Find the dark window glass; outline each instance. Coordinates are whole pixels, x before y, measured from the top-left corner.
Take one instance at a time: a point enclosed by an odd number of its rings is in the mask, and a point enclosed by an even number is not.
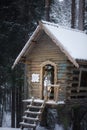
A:
[[[87,86],[87,71],[82,71],[81,76],[80,86],[84,87]]]

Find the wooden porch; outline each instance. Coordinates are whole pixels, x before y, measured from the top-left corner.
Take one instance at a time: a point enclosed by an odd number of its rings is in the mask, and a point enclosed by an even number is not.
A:
[[[87,103],[87,87],[79,87],[79,90],[78,87],[71,87],[68,91],[67,89],[64,85],[62,86],[58,85],[60,84],[55,84],[53,85],[49,85],[45,88],[46,90],[45,89],[46,93],[46,94],[44,98],[45,99],[41,99],[35,98],[34,101],[36,102],[40,101],[38,102],[42,102],[44,101],[46,105],[55,105],[53,106],[61,104],[66,104],[70,102],[70,104],[80,104],[80,103],[82,104]],[[54,88],[54,94],[53,99],[50,99],[49,96],[51,94],[49,90],[52,88]],[[24,103],[28,103],[32,101],[32,99],[27,99],[23,100]]]
[[[67,100],[72,101],[77,100],[75,101],[79,101],[78,102],[85,99],[86,102],[87,100],[86,101],[87,97],[87,87],[85,86],[86,87],[80,86],[81,87],[75,86],[72,87],[72,86],[68,88],[67,86],[66,88],[64,84],[60,85],[62,84],[52,84],[50,85],[49,85],[45,88],[46,94],[44,98],[44,99],[46,102],[46,103],[54,101],[52,102],[55,102],[55,104],[58,104],[58,102],[62,102],[62,101],[66,102]],[[52,94],[50,90],[52,90],[50,89],[54,88],[54,94],[53,92],[54,95],[52,100],[50,100],[50,95]]]
[[[68,96],[66,95],[68,94],[65,87],[61,86],[56,84],[57,85],[50,85],[47,87],[46,88],[46,97],[43,99],[41,99],[35,98],[35,100],[33,96],[31,99],[22,100],[24,101],[22,102],[26,104],[26,106],[27,106],[25,111],[24,112],[24,116],[22,118],[23,120],[24,121],[20,122],[21,129],[26,128],[33,128],[35,130],[38,123],[41,119],[42,118],[42,114],[46,106],[49,106],[53,108],[57,108],[59,105],[63,106],[65,105],[69,107],[67,108],[70,108],[77,105],[82,105],[87,106],[87,88],[83,87],[79,88],[79,92],[78,89],[75,89],[73,88]],[[54,97],[55,98],[51,100],[50,98],[49,100],[49,89],[47,88],[54,88],[55,93]],[[73,90],[75,91],[72,91]]]

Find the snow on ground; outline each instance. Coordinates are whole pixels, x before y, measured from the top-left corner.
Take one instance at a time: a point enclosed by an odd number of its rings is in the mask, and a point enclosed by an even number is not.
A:
[[[0,127],[0,130],[21,130],[18,128],[4,128]]]
[[[11,127],[11,112],[6,112],[4,111],[3,119],[2,123],[2,127]]]
[[[22,130],[19,128],[10,128],[11,126],[11,113],[9,112],[4,112],[3,122],[2,123],[2,127],[0,127],[0,130]],[[57,124],[55,124],[55,126],[54,130],[64,130],[62,126]],[[39,124],[36,128],[36,130],[49,130],[47,128],[43,127],[42,128]],[[34,130],[32,128],[28,129],[26,128],[23,130]],[[69,130],[71,130],[70,128]]]
[[[11,113],[9,112],[4,112],[3,120],[2,125],[2,127],[0,127],[0,130],[22,130],[19,128],[10,128],[11,126]],[[63,127],[57,124],[56,123],[55,128],[54,130],[63,130]],[[36,130],[49,130],[47,128],[43,127],[42,127],[38,125],[36,128]],[[34,130],[32,128],[28,129],[26,128],[23,130]]]
[[[54,130],[64,130],[62,126],[57,124],[56,123]],[[49,130],[44,127],[38,126],[37,126],[36,130]]]
[[[0,127],[0,130],[22,130],[19,128],[8,128]],[[63,127],[57,124],[56,123],[54,130],[64,130]],[[49,130],[47,128],[43,127],[42,127],[38,125],[36,128],[36,130]],[[26,128],[23,130],[34,130],[32,128],[28,129]]]

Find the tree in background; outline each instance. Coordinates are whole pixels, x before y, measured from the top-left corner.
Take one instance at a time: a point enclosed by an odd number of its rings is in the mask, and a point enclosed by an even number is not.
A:
[[[52,4],[51,5],[50,20],[51,21],[52,21],[59,24],[60,25],[66,26],[70,27],[71,25],[71,0],[54,0]]]
[[[60,25],[66,26],[68,27],[77,28],[81,30],[85,30],[87,33],[87,1],[85,0],[53,0],[52,4],[51,5],[50,20],[50,21],[54,21],[54,22],[59,24]]]
[[[76,24],[76,0],[72,0],[71,7],[71,28],[75,28]]]
[[[0,99],[3,99],[1,100],[5,102],[7,101],[2,98],[6,95],[7,91],[7,88],[9,88],[9,92],[11,93],[12,91],[12,127],[18,127],[18,124],[20,120],[19,118],[21,113],[20,110],[21,104],[22,106],[21,101],[23,97],[23,78],[22,80],[23,72],[23,67],[17,68],[13,71],[12,72],[11,67],[15,59],[23,47],[26,42],[29,38],[35,28],[36,28],[37,24],[37,20],[38,22],[41,18],[42,19],[44,12],[44,0],[40,1],[41,0],[34,1],[36,0],[14,0],[16,1],[8,0],[1,0],[0,3],[0,91],[1,89],[0,93],[3,91],[3,96],[0,94]],[[0,106],[5,106],[4,105],[1,101],[0,104]],[[16,126],[15,124],[15,118],[17,122]],[[17,115],[16,117],[14,116]],[[0,108],[1,111],[1,107]]]
[[[46,21],[50,21],[50,6],[51,0],[45,0],[45,19]]]
[[[86,32],[87,34],[87,0],[85,0],[85,14],[84,25],[85,23],[84,28],[84,29]]]
[[[22,97],[25,97],[22,95],[24,90],[23,85],[23,77],[22,79],[23,73],[23,67],[17,68],[13,71],[12,72],[11,67],[15,59],[32,33],[36,27],[39,20],[44,19],[46,20],[44,13],[45,11],[45,1],[48,5],[47,11],[47,17],[51,17],[47,19],[49,20],[59,24],[71,27],[71,22],[73,27],[77,28],[79,22],[79,27],[83,28],[83,25],[85,30],[87,33],[87,1],[85,0],[78,0],[51,0],[14,0],[16,1],[8,0],[1,0],[0,3],[0,97],[0,106],[4,105],[1,103],[6,101],[3,98],[8,91],[7,92],[7,88],[11,94],[12,91],[12,127],[18,127],[18,124],[20,120],[19,117],[21,112],[18,110],[20,110],[21,102]],[[17,113],[16,120],[17,120],[17,124],[15,126],[15,113]],[[72,7],[72,11],[71,13],[71,9]],[[85,1],[85,6],[84,4]],[[48,15],[49,14],[50,12],[50,15]],[[79,16],[77,15],[80,14]],[[82,16],[82,20],[81,18]],[[81,24],[80,22],[81,20]]]
[[[84,26],[85,16],[85,0],[79,0],[79,5],[78,18],[78,29],[80,30],[84,30]]]

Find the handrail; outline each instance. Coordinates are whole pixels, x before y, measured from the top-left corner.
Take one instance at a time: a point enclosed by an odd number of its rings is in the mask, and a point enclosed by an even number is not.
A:
[[[49,86],[54,87],[60,87],[60,84],[50,84],[47,86],[51,87]]]
[[[49,99],[49,97],[51,93],[50,88],[53,88],[51,87],[55,88],[54,93],[55,91],[54,98],[54,99],[57,103],[59,96],[59,92],[65,88],[64,86],[60,86],[60,84],[50,84],[48,85],[47,85],[45,89],[46,89],[45,92],[46,90],[45,100]]]

